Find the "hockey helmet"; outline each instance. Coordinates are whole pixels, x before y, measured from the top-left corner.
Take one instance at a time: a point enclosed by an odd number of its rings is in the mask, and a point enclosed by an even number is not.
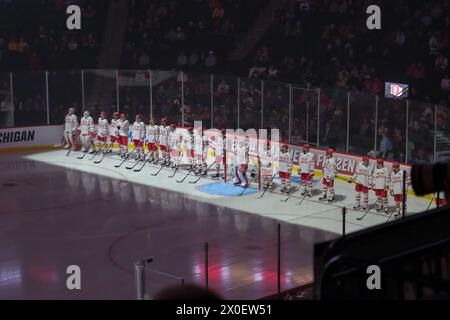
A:
[[[140,114],[137,114],[135,118],[137,119],[135,120],[142,120],[143,118],[144,117]]]
[[[188,127],[187,130],[188,132],[192,133],[193,131],[193,127]]]
[[[86,110],[86,112],[85,110],[83,114],[84,116],[85,117],[89,117],[90,116],[90,112]]]
[[[329,155],[333,155],[334,151],[333,149],[327,149],[326,154]]]
[[[382,166],[384,166],[384,160],[382,159],[378,159],[377,161],[377,165]]]
[[[369,157],[367,156],[363,156],[362,159],[363,162],[369,162]]]
[[[174,123],[173,123],[170,125],[171,129],[175,130],[177,127],[178,126]]]
[[[400,167],[399,163],[398,162],[394,162],[392,166],[394,169],[399,169]]]
[[[226,129],[222,129],[220,130],[222,135],[225,135],[226,133]]]
[[[288,144],[282,144],[281,147],[282,150],[288,150],[289,147]]]
[[[125,113],[120,113],[120,119],[125,119],[126,117]]]
[[[303,147],[303,149],[308,149],[308,151],[310,147],[309,144],[304,144]]]
[[[106,116],[107,118],[107,112],[103,111],[100,113],[100,116],[105,118]]]
[[[117,112],[115,112],[112,114],[113,118],[117,118],[116,119],[119,117],[119,113]]]
[[[161,123],[167,124],[165,123],[167,123],[167,119],[168,118],[164,117],[161,119]]]

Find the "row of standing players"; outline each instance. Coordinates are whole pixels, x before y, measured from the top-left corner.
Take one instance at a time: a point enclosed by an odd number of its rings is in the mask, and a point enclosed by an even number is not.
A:
[[[86,110],[79,122],[72,107],[66,116],[65,121],[64,139],[66,143],[66,148],[77,148],[76,137],[81,139],[81,151],[97,152],[103,145],[105,152],[111,153],[114,143],[118,143],[120,150],[119,155],[123,158],[128,158],[128,134],[130,126],[125,114],[113,113],[110,125],[106,112],[101,112],[96,131],[93,119]],[[392,196],[396,205],[396,216],[400,213],[403,200],[403,172],[397,162],[392,165],[393,169],[390,174],[382,159],[378,159],[376,166],[371,168],[368,157],[363,157],[349,183],[355,182],[355,209],[368,210],[368,190],[373,190],[377,198],[377,211],[383,211],[388,212],[388,193]],[[148,147],[149,161],[177,169],[183,157],[180,150],[181,142],[174,133],[176,128],[174,124],[168,126],[166,118],[161,119],[161,125],[156,124],[152,117],[147,127],[141,115],[137,115],[132,127],[133,135],[133,143],[136,150],[136,161],[144,160],[144,141]],[[201,134],[197,134],[200,143],[196,143],[196,139],[192,128],[188,128],[188,141],[184,141],[187,159],[189,164],[189,170],[195,168],[195,174],[207,175],[206,159],[209,153],[213,153],[215,157],[215,173],[212,178],[219,178],[221,164],[225,164],[225,131],[221,131],[222,137],[209,141]],[[278,170],[274,176],[273,165],[273,154],[270,149],[270,142],[266,146],[258,160],[264,189],[272,189],[275,175],[279,176],[281,183],[281,192],[287,194],[291,193],[291,176],[293,165],[287,143],[281,146],[278,161]],[[314,155],[306,143],[302,149],[297,166],[297,171],[301,180],[301,196],[312,197],[313,181],[315,162]],[[247,139],[245,145],[240,145],[234,141],[232,148],[234,155],[233,168],[234,183],[243,187],[248,186],[249,153]],[[336,163],[333,150],[329,149],[326,154],[326,158],[323,165],[322,194],[319,200],[335,201],[335,193],[334,184],[337,173]],[[249,175],[254,176],[256,171],[254,167]],[[363,203],[361,207],[361,193],[363,197]]]

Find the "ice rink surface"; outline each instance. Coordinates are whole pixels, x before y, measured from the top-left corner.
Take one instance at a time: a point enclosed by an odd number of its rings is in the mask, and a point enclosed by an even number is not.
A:
[[[150,175],[158,171],[158,165],[147,165],[140,173],[125,169],[135,161],[131,160],[118,169],[114,165],[120,163],[117,157],[108,157],[100,164],[94,164],[89,155],[81,160],[76,158],[82,154],[74,151],[68,158],[64,150],[0,154],[0,299],[26,298],[35,299],[135,299],[133,263],[143,257],[154,257],[154,262],[149,266],[158,272],[148,271],[147,284],[149,295],[166,286],[180,282],[174,276],[181,277],[187,282],[204,284],[204,243],[209,243],[209,286],[224,297],[231,299],[253,299],[277,293],[277,224],[281,222],[282,256],[282,290],[312,282],[312,259],[314,243],[338,237],[342,231],[342,206],[350,208],[354,205],[353,186],[336,179],[337,201],[332,204],[317,201],[322,185],[317,177],[312,199],[304,199],[296,193],[286,202],[280,201],[286,197],[274,191],[260,199],[261,191],[254,190],[243,196],[225,196],[204,192],[208,186],[221,183],[210,179],[202,179],[196,184],[190,184],[196,177],[189,177],[182,183],[175,182],[185,175],[187,171],[179,171],[173,179],[168,178],[173,170],[166,168],[156,176]],[[364,215],[363,211],[347,210],[345,228],[350,232],[385,222],[394,217],[370,210],[363,220],[356,219]],[[68,290],[66,286],[66,268],[70,265],[79,265],[82,272],[81,290]],[[427,210],[430,200],[409,196],[408,201],[408,214]],[[373,204],[375,200],[372,192],[369,203]],[[162,271],[171,276],[158,274]]]

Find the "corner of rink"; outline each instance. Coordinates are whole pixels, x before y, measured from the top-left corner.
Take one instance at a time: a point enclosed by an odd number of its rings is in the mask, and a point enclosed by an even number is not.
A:
[[[181,197],[232,209],[274,219],[288,223],[297,224],[340,234],[343,226],[342,211],[343,206],[347,208],[347,214],[345,220],[347,232],[355,231],[386,222],[393,219],[392,214],[379,213],[372,209],[366,215],[364,211],[356,211],[351,209],[354,204],[354,186],[341,179],[335,180],[336,201],[332,203],[325,202],[318,199],[321,194],[321,184],[320,174],[313,180],[314,188],[312,198],[304,198],[298,191],[299,176],[294,175],[292,183],[293,191],[289,199],[280,193],[278,187],[270,192],[266,192],[261,199],[262,191],[254,188],[247,189],[244,194],[242,187],[205,177],[200,178],[197,183],[198,176],[190,176],[183,180],[187,174],[187,170],[180,170],[175,173],[169,168],[164,168],[160,170],[160,166],[146,164],[142,171],[135,172],[126,168],[136,162],[130,159],[120,167],[115,167],[122,161],[116,156],[106,156],[102,162],[97,164],[88,156],[79,160],[80,152],[72,152],[68,157],[65,150],[55,150],[57,151],[38,152],[23,154],[20,157],[54,166],[63,167],[68,171],[75,170],[90,174],[94,177],[106,176],[130,183],[145,185],[157,194],[159,189],[169,190],[174,198]],[[411,196],[407,198],[408,214],[425,211],[430,207],[430,200]],[[376,200],[374,194],[370,193],[369,204],[374,204]],[[395,207],[391,200],[390,205],[391,213]],[[364,219],[360,218],[364,215]]]

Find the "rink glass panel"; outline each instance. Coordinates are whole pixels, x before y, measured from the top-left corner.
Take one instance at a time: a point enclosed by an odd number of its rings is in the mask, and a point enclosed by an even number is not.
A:
[[[146,70],[122,70],[118,72],[119,98],[119,105],[121,110],[128,114],[130,122],[134,122],[136,114],[140,114],[144,117],[143,121],[148,123],[151,111],[150,94],[150,71]]]
[[[64,123],[64,118],[69,108],[75,108],[75,113],[79,118],[82,113],[82,95],[81,74],[80,70],[64,70],[60,71],[52,71],[48,72],[49,109],[50,125],[59,125]]]
[[[181,103],[182,101],[182,86],[181,79],[182,73],[170,71],[152,71],[152,111],[158,125],[163,116],[167,117],[168,124],[175,123],[180,126],[183,124],[182,117]]]
[[[0,128],[10,128],[14,126],[14,121],[13,106],[11,102],[11,96],[10,77],[10,73],[0,73]]]
[[[46,85],[46,76],[44,71],[40,72],[17,72],[13,74],[14,116],[14,126],[22,126],[47,125],[47,108]]]
[[[434,158],[435,120],[435,105],[416,101],[408,101],[408,134],[407,157],[407,163],[428,163],[433,162]]]
[[[352,154],[365,155],[373,155],[373,151],[375,146],[375,130],[376,122],[375,124],[376,110],[376,97],[351,92],[349,96],[349,147],[348,152]]]
[[[238,118],[239,112],[238,107],[239,105],[237,95],[238,97],[238,85],[239,81],[238,78],[217,75],[213,75],[213,127],[217,129],[234,129],[238,128]]]
[[[262,80],[257,80],[244,78],[240,78],[239,87],[239,127],[244,130],[252,128],[254,129],[258,129],[262,128]]]
[[[292,90],[292,108],[291,131],[291,139],[290,143],[298,145],[299,144],[308,143],[315,146],[317,142],[317,123],[318,93],[317,89],[302,88],[298,86],[293,85]]]
[[[403,162],[405,162],[406,156],[406,119],[407,109],[406,100],[389,99],[380,97],[379,101],[377,121],[377,148],[378,156],[388,160]]]
[[[289,120],[290,98],[290,88],[289,84],[271,81],[264,81],[263,111],[263,123],[262,127],[265,129],[280,129],[280,140],[288,142],[289,138]]]
[[[104,110],[111,114],[116,111],[124,112],[130,118],[129,110],[118,107],[117,94],[117,72],[114,70],[86,70],[83,72],[84,86],[84,110],[90,111],[91,115],[94,119],[98,119],[100,112]]]
[[[435,161],[450,161],[450,109],[446,107],[440,106],[436,106],[436,150]]]
[[[348,94],[346,91],[331,89],[320,89],[320,109],[319,107],[320,114],[319,122],[320,134],[320,148],[331,148],[342,153],[347,151],[347,146],[348,104]]]
[[[186,126],[194,126],[194,121],[202,121],[203,128],[211,128],[212,111],[211,98],[212,93],[211,86],[211,75],[198,73],[184,73],[184,78],[185,80],[183,89],[184,99],[184,120]]]

